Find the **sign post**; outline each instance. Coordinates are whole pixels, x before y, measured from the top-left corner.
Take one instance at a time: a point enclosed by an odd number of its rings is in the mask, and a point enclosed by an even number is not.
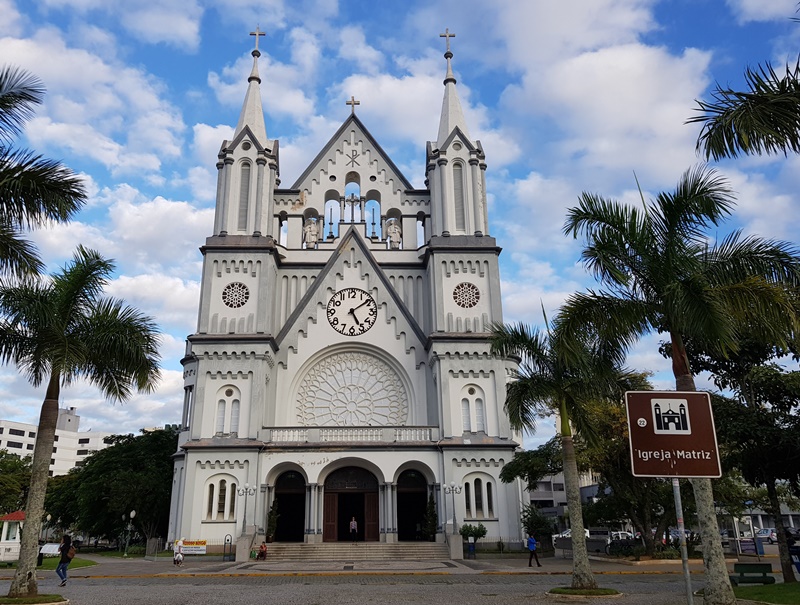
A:
[[[721,468],[709,393],[697,392],[667,392],[643,391],[625,393],[631,456],[632,475],[636,477],[671,477],[677,517],[682,562],[686,586],[687,604],[692,605],[693,601],[679,482],[679,478],[717,478],[721,476]]]

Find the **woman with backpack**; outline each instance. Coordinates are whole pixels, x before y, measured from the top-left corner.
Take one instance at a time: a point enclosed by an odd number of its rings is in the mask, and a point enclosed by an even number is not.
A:
[[[75,555],[75,550],[70,536],[65,534],[62,538],[60,545],[59,544],[60,560],[55,572],[61,580],[60,587],[66,586],[67,582],[67,569],[72,560]]]

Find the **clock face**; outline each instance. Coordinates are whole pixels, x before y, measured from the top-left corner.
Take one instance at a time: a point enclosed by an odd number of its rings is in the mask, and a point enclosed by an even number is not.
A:
[[[345,288],[335,293],[327,304],[327,318],[331,326],[338,332],[347,336],[355,336],[363,334],[373,326],[377,318],[377,304],[369,293],[357,288]]]

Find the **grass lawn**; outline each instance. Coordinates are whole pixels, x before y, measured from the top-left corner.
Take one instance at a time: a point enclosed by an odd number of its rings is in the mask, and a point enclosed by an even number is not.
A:
[[[54,571],[58,565],[59,557],[47,557],[43,559],[43,566],[37,566],[37,570]],[[77,568],[88,567],[96,565],[94,561],[83,559],[76,556],[69,565],[69,571]],[[12,563],[11,568],[16,568],[16,563]]]
[[[784,605],[795,605],[800,603],[800,583],[797,583],[765,585],[744,586],[735,587],[734,592],[737,598],[759,601],[766,603]]]

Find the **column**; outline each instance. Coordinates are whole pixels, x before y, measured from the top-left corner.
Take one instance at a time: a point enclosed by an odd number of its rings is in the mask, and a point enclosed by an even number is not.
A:
[[[448,162],[447,158],[441,158],[437,161],[439,168],[438,173],[439,177],[440,193],[440,212],[442,220],[441,223],[441,235],[450,235],[450,213],[448,210],[448,203],[449,197],[447,194],[447,173],[445,169]]]
[[[232,168],[234,161],[232,157],[226,157],[224,161],[224,182],[222,195],[221,214],[221,226],[219,234],[222,236],[227,235],[228,210],[230,198],[230,179]]]
[[[475,158],[470,158],[469,162],[470,168],[470,178],[472,185],[472,204],[474,232],[475,235],[483,235],[483,231],[486,229],[483,222],[483,217],[482,202],[480,190],[480,180],[481,176],[478,165],[479,161]]]
[[[216,165],[218,171],[215,213],[214,226],[213,234],[217,236],[222,228],[223,205],[224,163],[224,154],[220,153],[219,157],[220,159]]]
[[[263,220],[262,212],[263,208],[264,171],[266,163],[266,158],[260,157],[256,159],[257,169],[257,175],[256,198],[253,235],[256,236],[260,236]]]

